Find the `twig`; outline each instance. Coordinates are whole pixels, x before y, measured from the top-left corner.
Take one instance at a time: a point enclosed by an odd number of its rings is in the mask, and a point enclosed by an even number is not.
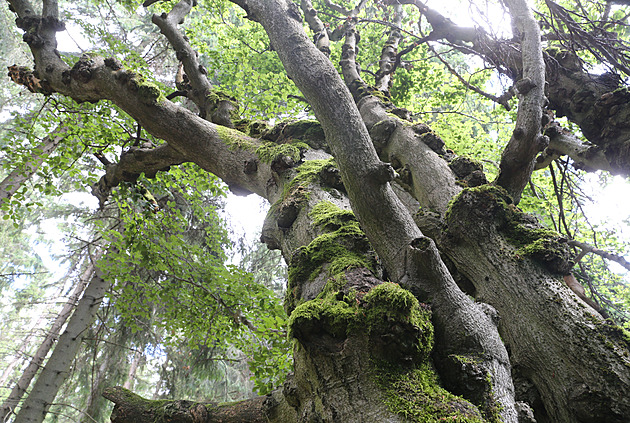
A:
[[[605,251],[603,250],[582,242],[574,240],[568,240],[567,243],[572,246],[582,249],[583,252],[596,254],[604,258],[615,262],[619,264],[628,270],[630,270],[630,263],[623,256]]]

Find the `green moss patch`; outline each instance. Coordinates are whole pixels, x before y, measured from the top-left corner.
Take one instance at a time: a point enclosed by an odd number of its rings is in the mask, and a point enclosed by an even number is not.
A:
[[[228,147],[228,149],[232,150],[241,149],[250,151],[255,152],[259,145],[252,143],[248,137],[240,131],[223,126],[219,125],[216,125],[215,128],[218,134],[221,139]]]
[[[545,228],[532,216],[524,213],[515,206],[504,188],[488,185],[465,189],[452,201],[446,214],[445,219],[449,228],[453,227],[479,230],[488,225],[494,225],[499,232],[503,233],[508,241],[516,248],[515,255],[518,258],[528,257],[544,265],[548,270],[560,274],[567,274],[572,266],[572,254],[566,241],[560,234]]]
[[[131,89],[137,91],[142,102],[146,104],[158,104],[164,101],[166,98],[157,84],[148,81],[140,74],[135,72],[130,74],[129,85]]]
[[[308,145],[302,142],[296,142],[292,144],[278,144],[271,142],[267,142],[256,149],[256,153],[262,162],[267,163],[271,163],[280,158],[286,156],[291,158],[296,163],[301,160],[301,151],[309,149]]]
[[[364,335],[370,337],[371,351],[379,358],[387,360],[410,359],[416,362],[427,361],[433,346],[433,330],[430,311],[422,306],[410,292],[393,283],[382,283],[372,288],[367,294],[354,291],[345,292],[332,290],[333,286],[343,287],[343,281],[333,279],[330,287],[317,298],[303,303],[296,307],[289,319],[289,334],[302,342],[306,342],[315,334],[325,333],[333,337],[344,338],[352,334]],[[404,351],[404,354],[381,354],[385,350]],[[397,332],[401,339],[390,339],[392,334]],[[382,348],[387,344],[392,348]],[[394,326],[397,330],[391,331]]]
[[[368,254],[370,250],[370,246],[366,236],[360,228],[358,222],[351,211],[343,210],[328,202],[322,202],[315,206],[309,215],[315,224],[329,231],[315,238],[309,245],[299,248],[292,258],[289,269],[289,275],[290,287],[294,281],[304,280],[313,280],[321,271],[324,264],[328,265],[328,275],[333,276],[351,268],[362,267],[373,269],[372,257]]]
[[[402,367],[393,367],[380,363],[377,367],[378,383],[386,392],[385,402],[391,411],[403,417],[410,422],[433,423],[441,422],[480,423],[485,421],[481,416],[477,408],[465,400],[452,394],[440,387],[436,374],[428,363],[412,369],[406,369]]]

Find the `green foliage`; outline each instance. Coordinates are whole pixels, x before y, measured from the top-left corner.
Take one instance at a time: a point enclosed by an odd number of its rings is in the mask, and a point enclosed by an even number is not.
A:
[[[221,90],[230,96],[238,99],[239,111],[243,117],[251,119],[259,118],[266,119],[270,116],[295,116],[304,108],[294,96],[298,96],[299,92],[288,78],[276,54],[270,47],[268,39],[262,27],[256,23],[244,18],[243,11],[233,7],[231,3],[223,1],[207,0],[199,2],[198,8],[203,12],[189,16],[186,23],[186,33],[195,49],[200,53],[202,62],[211,72],[209,76],[212,82],[220,86]]]
[[[165,331],[165,341],[171,345],[187,344],[191,349],[201,345],[234,345],[250,358],[250,367],[256,377],[256,387],[265,393],[279,382],[288,368],[286,341],[281,334],[285,319],[284,311],[274,293],[253,280],[252,275],[233,265],[225,265],[228,239],[212,197],[223,192],[215,178],[204,175],[191,166],[183,166],[167,174],[159,174],[155,181],[142,181],[148,191],[158,198],[159,210],[155,211],[135,186],[125,185],[118,189],[115,198],[121,213],[121,227],[108,231],[105,236],[112,245],[103,265],[108,271],[108,277],[115,279],[116,308],[126,323],[133,331],[145,330],[138,323],[150,319],[152,324]]]

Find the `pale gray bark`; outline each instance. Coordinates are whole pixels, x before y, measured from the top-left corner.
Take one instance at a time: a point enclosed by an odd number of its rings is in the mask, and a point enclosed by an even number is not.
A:
[[[65,124],[60,124],[49,136],[45,137],[39,145],[34,149],[41,152],[32,155],[32,157],[27,164],[12,171],[0,182],[0,206],[7,201],[22,187],[23,183],[32,177],[40,166],[57,147],[67,134],[69,130]]]
[[[587,171],[601,170],[613,173],[617,173],[607,157],[604,150],[598,146],[586,144],[571,133],[564,133],[560,127],[553,127],[552,129],[548,129],[544,132],[549,138],[549,145],[541,155],[537,157],[535,165],[535,170],[543,169],[550,165],[552,161],[566,155],[571,158],[573,162],[573,166],[578,169],[583,169]]]
[[[435,323],[443,326],[437,329],[439,346],[450,354],[466,355],[476,351],[481,359],[488,361],[486,370],[490,373],[498,395],[496,399],[501,405],[501,417],[507,422],[516,420],[508,356],[501,342],[496,328],[485,314],[466,296],[461,293],[448,271],[437,271],[432,274],[433,278],[417,270],[430,268],[445,269],[436,248],[425,250],[423,254],[417,254],[415,245],[426,239],[415,224],[409,213],[393,191],[389,182],[394,179],[393,168],[379,159],[361,115],[345,85],[330,62],[306,37],[299,21],[290,15],[287,1],[253,1],[248,1],[249,9],[265,28],[289,75],[310,103],[318,120],[322,124],[327,141],[339,166],[342,179],[354,211],[371,244],[383,261],[390,277],[423,294],[420,299],[441,298],[434,305]],[[346,41],[343,58],[347,63],[343,70],[347,81],[354,77],[355,69],[351,44]],[[447,325],[455,323],[466,334],[461,338],[453,337]],[[347,38],[352,36],[352,29],[345,34]],[[350,411],[351,415],[356,418],[355,411]]]
[[[65,330],[60,337],[49,359],[37,378],[36,382],[21,407],[14,421],[16,423],[41,423],[45,417],[49,408],[53,403],[59,389],[69,375],[71,367],[81,343],[83,333],[94,322],[97,312],[105,294],[111,283],[102,277],[102,273],[99,269],[95,269],[90,281],[69,321]]]
[[[94,264],[88,260],[87,266],[81,275],[76,285],[67,302],[57,316],[50,327],[44,339],[36,351],[25,369],[8,396],[0,408],[0,421],[4,422],[10,414],[15,411],[24,394],[30,385],[32,380],[41,367],[50,350],[59,336],[61,329],[72,312],[75,308],[86,286],[92,277],[95,270]]]
[[[513,27],[517,32],[515,35],[520,41],[522,77],[515,85],[518,95],[519,103],[515,126],[510,140],[503,151],[500,166],[500,171],[495,183],[505,188],[518,205],[523,190],[527,185],[534,167],[534,160],[537,154],[548,146],[548,140],[541,132],[542,109],[545,105],[545,67],[539,27],[527,0],[506,0],[506,4],[512,17]]]
[[[358,96],[356,106],[333,66],[304,35],[297,10],[284,0],[234,0],[248,11],[248,16],[262,22],[287,71],[313,107],[340,168],[344,189],[324,191],[312,190],[304,207],[281,196],[283,186],[295,175],[292,170],[276,172],[267,164],[260,164],[254,152],[260,141],[208,122],[165,100],[142,96],[137,86],[129,82],[130,74],[107,64],[101,57],[85,58],[72,71],[53,54],[55,32],[41,31],[43,43],[31,44],[38,68],[47,70],[51,89],[79,100],[110,99],[141,122],[145,130],[167,141],[173,153],[160,164],[164,166],[180,161],[193,161],[225,180],[232,188],[261,194],[277,206],[262,235],[271,247],[280,248],[287,259],[319,234],[307,215],[317,202],[325,199],[344,207],[351,205],[392,280],[403,281],[421,297],[433,297],[440,350],[450,355],[471,353],[460,347],[469,341],[474,352],[491,352],[484,358],[497,388],[497,401],[504,405],[504,419],[513,421],[511,387],[505,350],[490,318],[478,306],[460,292],[432,244],[411,219],[407,207],[415,202],[398,198],[407,194],[389,185],[395,177],[420,205],[441,215],[447,211],[449,200],[460,191],[452,171],[440,156],[436,137],[423,127],[412,127],[389,115],[378,99],[370,95]],[[442,236],[440,223],[423,226],[462,273],[470,278],[481,298],[496,307],[502,319],[500,328],[520,371],[534,382],[551,416],[559,422],[592,421],[608,410],[613,421],[628,413],[627,401],[617,396],[628,391],[628,360],[621,355],[628,349],[594,317],[570,302],[576,298],[553,282],[553,276],[525,258],[521,267],[513,267],[515,258],[504,239],[486,230],[477,239],[473,237],[496,216],[486,215],[484,220],[465,225],[467,217],[483,209],[472,204],[456,219],[450,213],[448,234],[457,234],[457,240]],[[343,410],[341,421],[362,421],[361,412],[384,419],[390,418],[372,389],[361,394],[361,410],[343,401],[343,393],[354,393],[357,387],[347,386],[352,379],[336,373],[333,360],[328,367],[323,360],[313,361],[315,355],[296,353],[297,395],[273,395],[278,407],[291,415],[307,420],[331,415],[331,408],[325,408],[327,384],[318,379],[300,386],[313,367],[332,384],[341,384],[337,396],[329,400]],[[434,37],[445,36],[451,42],[464,40],[474,44],[479,39],[477,31],[455,30],[426,9],[422,9],[434,27]],[[353,61],[353,32],[347,31],[343,72],[349,86],[361,77]],[[295,290],[297,300],[310,300],[319,294],[327,281],[324,271]],[[514,63],[515,49],[507,51],[486,42],[485,51],[496,64],[503,53]],[[24,0],[10,0],[20,17],[33,17]],[[605,353],[601,366],[593,366],[592,356],[610,344],[615,348]],[[561,350],[577,333],[584,347],[569,346],[570,356]],[[407,175],[393,173],[385,161],[396,162]],[[533,81],[534,87],[521,86],[524,97],[540,85]],[[615,404],[604,411],[588,404]],[[118,390],[110,392],[112,398],[125,398]],[[325,157],[312,151],[304,159]],[[526,123],[539,128],[540,122],[530,118]],[[298,403],[287,403],[287,398],[299,399]],[[490,316],[495,316],[491,309],[483,307]],[[527,310],[541,311],[532,317]],[[341,191],[347,190],[350,203]],[[143,160],[135,160],[140,170]],[[313,394],[309,387],[321,388]],[[612,94],[601,100],[617,98]],[[609,372],[615,377],[605,380]]]
[[[131,364],[127,373],[127,377],[123,385],[124,389],[132,389],[135,381],[137,371],[140,364],[143,359],[143,354],[139,351],[135,351],[133,357]]]

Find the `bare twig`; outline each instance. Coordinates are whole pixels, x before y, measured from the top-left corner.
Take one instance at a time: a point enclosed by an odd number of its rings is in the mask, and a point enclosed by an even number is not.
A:
[[[630,270],[630,263],[623,256],[605,251],[594,246],[574,240],[568,240],[568,244],[575,247],[579,248],[587,253],[592,253],[600,256],[604,258],[615,262],[619,264],[628,270]]]

